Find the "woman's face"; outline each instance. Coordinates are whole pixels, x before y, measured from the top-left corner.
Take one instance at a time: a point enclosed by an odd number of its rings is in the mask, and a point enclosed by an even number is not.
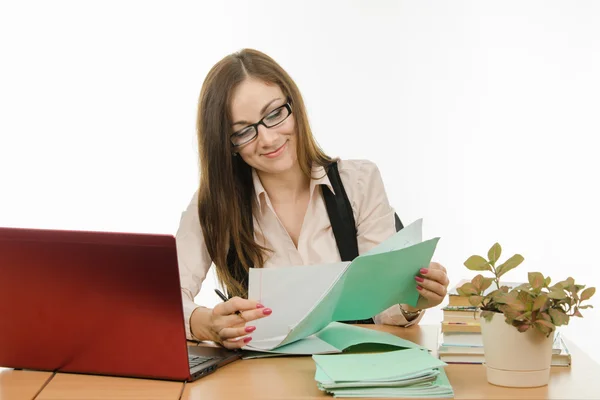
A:
[[[293,168],[297,162],[296,147],[297,137],[296,133],[294,115],[288,113],[288,109],[284,106],[288,101],[278,85],[265,83],[254,78],[249,77],[234,89],[231,104],[232,126],[234,134],[231,138],[238,143],[247,143],[232,147],[233,151],[238,153],[248,165],[263,173],[272,174],[278,174]],[[260,123],[257,127],[248,127],[249,125],[257,123],[262,120],[269,128]],[[258,132],[255,138],[247,142],[254,134]]]

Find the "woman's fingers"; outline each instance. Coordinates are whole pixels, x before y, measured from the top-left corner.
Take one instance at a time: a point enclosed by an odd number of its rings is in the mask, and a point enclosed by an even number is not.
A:
[[[431,263],[429,268],[422,268],[420,271],[421,276],[428,279],[435,281],[446,287],[448,286],[449,282],[448,276],[446,271],[444,267],[437,263]]]
[[[238,297],[234,297],[226,302],[218,304],[213,310],[213,315],[219,319],[221,328],[224,327],[236,325],[265,317],[271,314],[272,310],[255,301],[245,299]]]
[[[251,336],[245,336],[256,330],[253,325],[243,326],[247,323],[267,316],[271,314],[272,310],[267,308],[255,301],[245,299],[238,297],[234,297],[226,302],[218,304],[213,310],[213,331],[218,335],[222,345],[228,348],[240,348],[244,346],[251,340]]]
[[[445,268],[440,264],[432,262],[434,263],[430,263],[429,268],[422,268],[420,271],[420,275],[415,277],[415,279],[420,296],[426,299],[429,306],[434,306],[440,304],[446,296],[449,280]]]
[[[232,298],[225,302],[217,304],[212,311],[216,315],[228,315],[233,314],[237,311],[253,310],[264,307],[255,301],[244,299],[236,296]]]
[[[227,315],[219,317],[219,325],[222,327],[229,327],[247,323],[271,315],[272,311],[271,309],[263,307],[247,311],[242,311],[240,315],[234,313]]]
[[[248,337],[250,336],[242,338],[225,340],[221,342],[222,346],[229,349],[238,349],[243,347],[251,341],[251,337]]]
[[[446,287],[438,282],[434,280],[417,276],[415,279],[417,285],[425,289],[430,292],[434,293],[442,298],[446,297]],[[420,291],[423,296],[424,291]]]
[[[417,288],[417,289],[422,297],[428,300],[428,305],[433,306],[440,304],[443,300],[445,296],[446,295],[441,295],[425,287],[421,283]]]
[[[241,327],[232,327],[224,328],[220,331],[218,333],[222,341],[235,339],[240,338],[244,339],[243,337],[252,333],[257,327],[251,326],[243,326]],[[249,338],[251,336],[246,336]]]

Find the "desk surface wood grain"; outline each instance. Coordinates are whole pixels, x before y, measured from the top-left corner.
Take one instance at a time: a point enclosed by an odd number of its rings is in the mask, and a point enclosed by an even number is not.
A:
[[[35,398],[42,390],[51,379],[54,373],[50,372],[26,371],[0,368],[0,400],[29,400]]]
[[[184,387],[184,383],[145,379],[123,378],[115,377],[60,373],[55,375],[50,382],[35,400],[66,400],[107,399],[130,400],[176,400],[180,398]]]

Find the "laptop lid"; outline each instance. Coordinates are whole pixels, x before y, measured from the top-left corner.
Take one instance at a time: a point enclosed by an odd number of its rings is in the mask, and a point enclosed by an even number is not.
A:
[[[190,378],[175,241],[174,237],[169,235],[0,228],[0,357],[0,366],[27,369],[178,380],[186,380]]]

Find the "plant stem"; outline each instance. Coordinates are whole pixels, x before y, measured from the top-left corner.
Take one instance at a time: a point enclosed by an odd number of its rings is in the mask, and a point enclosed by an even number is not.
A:
[[[492,269],[492,271],[494,275],[494,281],[496,284],[498,290],[500,289],[499,282],[499,278],[497,276],[496,270],[493,264],[491,263],[489,264]]]

